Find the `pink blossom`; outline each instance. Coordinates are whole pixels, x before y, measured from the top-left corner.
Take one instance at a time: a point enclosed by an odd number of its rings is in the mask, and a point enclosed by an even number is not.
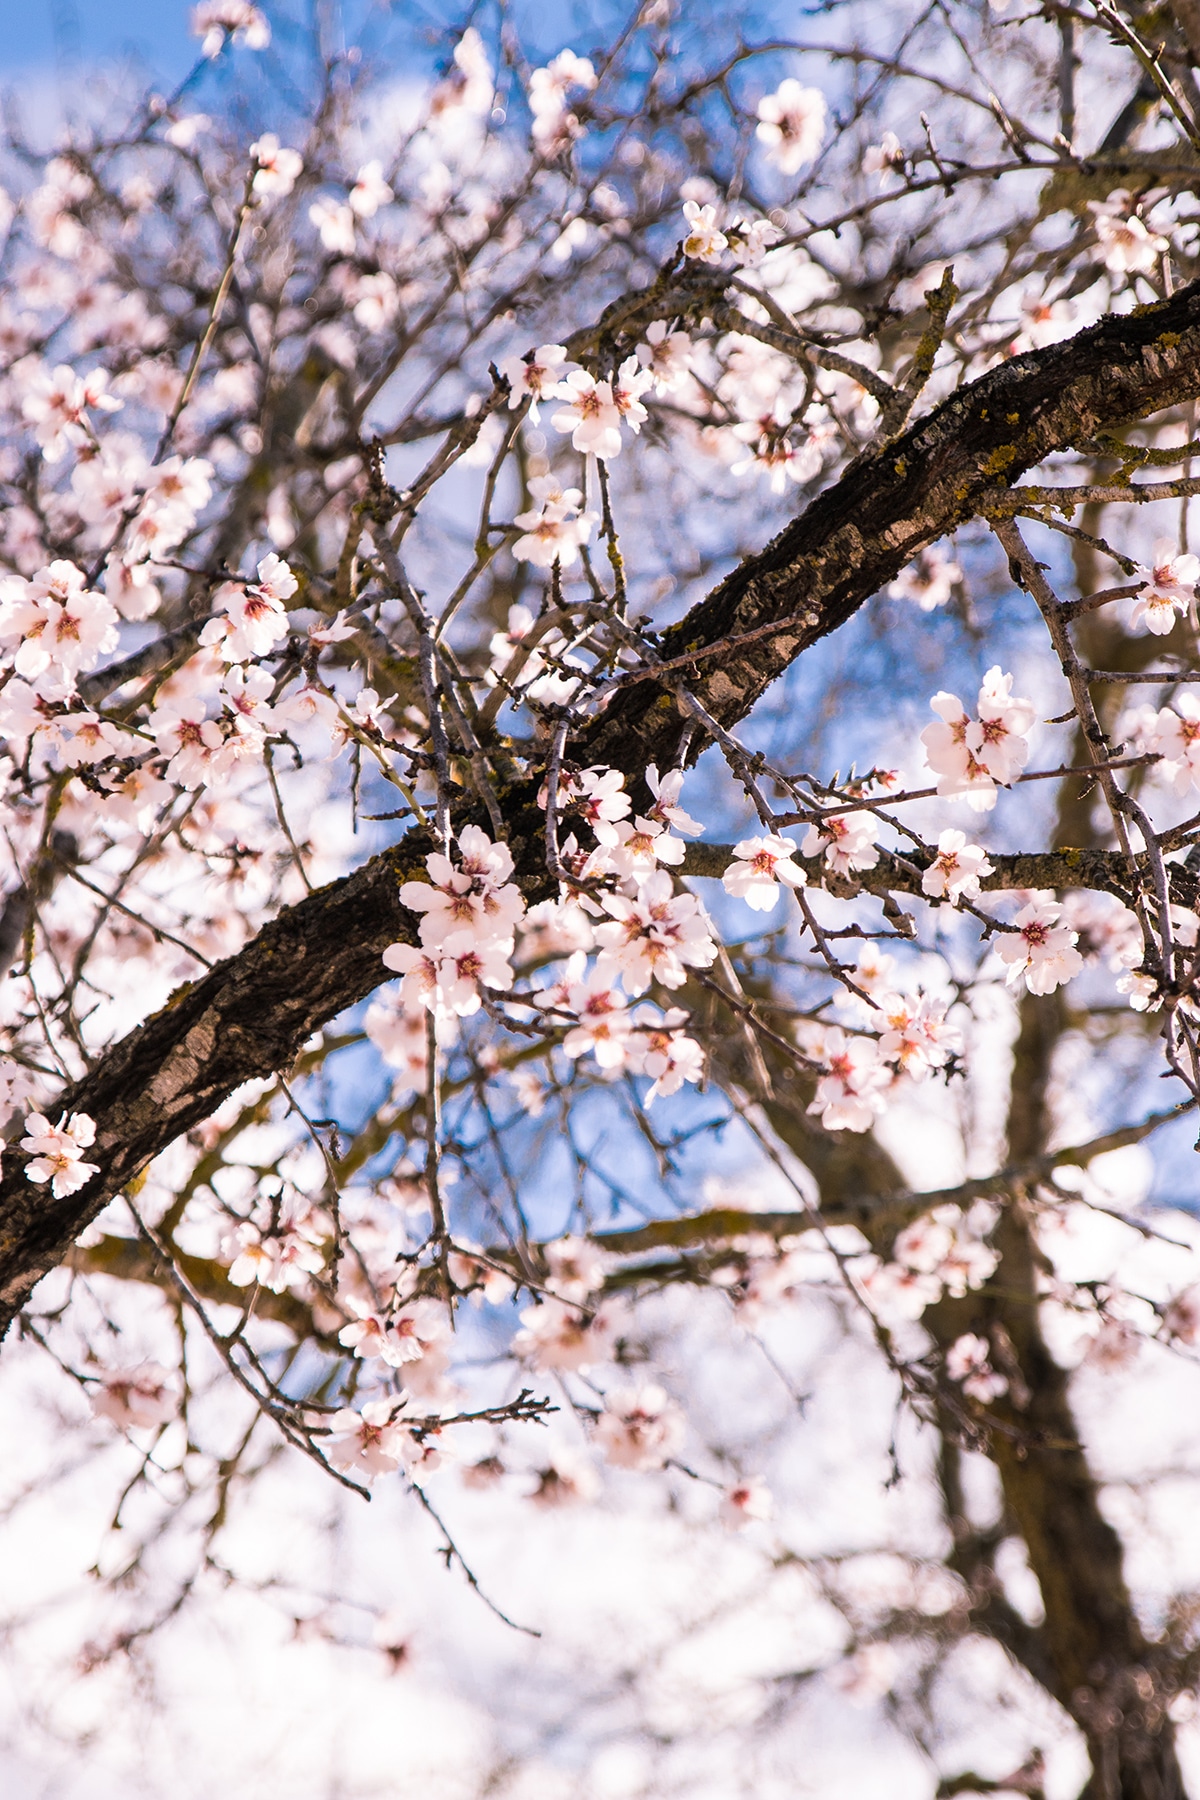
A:
[[[921,735],[928,766],[939,775],[938,793],[948,795],[965,795],[973,809],[984,812],[994,807],[997,785],[1008,785],[1024,767],[1030,749],[1025,735],[1037,715],[1031,701],[1011,696],[1012,677],[994,666],[987,673],[979,690],[978,719],[970,719],[957,696],[940,691],[929,702],[942,721],[926,728]]]
[[[485,947],[503,946],[505,954],[511,952],[514,932],[524,914],[524,902],[517,887],[507,881],[513,870],[512,856],[505,843],[493,843],[478,826],[466,826],[459,837],[460,866],[456,867],[444,853],[434,852],[425,859],[431,882],[407,881],[400,888],[402,904],[423,915],[418,933],[424,946],[449,955],[458,955]]]
[[[513,1354],[539,1371],[582,1371],[609,1361],[615,1328],[612,1312],[602,1308],[591,1318],[577,1307],[552,1297],[520,1313],[522,1328],[513,1339]]]
[[[425,1082],[427,1049],[425,1013],[424,1008],[410,1010],[377,998],[369,1007],[364,1022],[364,1028],[369,1039],[379,1051],[388,1066],[402,1071],[413,1089],[422,1088]]]
[[[541,400],[571,396],[572,390],[560,385],[568,352],[561,344],[546,343],[523,355],[512,355],[502,360],[499,366],[500,374],[510,383],[509,406],[516,409],[528,397],[530,421],[535,424],[539,421]]]
[[[538,1485],[529,1496],[533,1504],[549,1509],[592,1501],[599,1492],[599,1479],[593,1467],[582,1454],[564,1447],[560,1447],[551,1452],[548,1466],[537,1471]]]
[[[722,882],[726,892],[745,901],[754,910],[765,912],[774,908],[780,891],[780,882],[796,890],[806,884],[807,874],[793,859],[796,846],[793,840],[774,833],[742,840],[733,847],[734,861],[724,873]]]
[[[735,261],[743,267],[754,268],[761,264],[768,250],[780,240],[782,233],[778,226],[768,220],[760,218],[752,221],[743,220],[727,229],[727,241]]]
[[[925,1078],[932,1069],[943,1067],[952,1055],[962,1052],[963,1044],[961,1031],[945,1022],[946,1003],[926,996],[916,1001],[895,994],[882,996],[877,1003],[887,1026],[879,1041],[880,1054],[887,1061],[896,1064],[899,1071],[919,1081]]]
[[[62,1198],[84,1187],[100,1167],[82,1160],[83,1151],[94,1143],[96,1131],[94,1121],[85,1113],[61,1114],[57,1125],[52,1125],[46,1116],[32,1112],[25,1121],[25,1134],[18,1146],[29,1158],[24,1171],[26,1179],[37,1184],[50,1183],[54,1198]]]
[[[1169,249],[1168,239],[1150,231],[1141,218],[1130,211],[1132,200],[1128,190],[1118,188],[1104,202],[1088,201],[1088,208],[1093,214],[1093,223],[1106,267],[1116,274],[1147,274],[1155,269],[1158,258]]]
[[[805,87],[794,78],[784,79],[774,94],[766,96],[758,103],[756,134],[759,141],[768,147],[768,158],[784,175],[794,175],[817,155],[824,137],[827,109],[825,98],[819,90]]]
[[[611,384],[614,405],[624,424],[636,435],[640,434],[640,426],[649,417],[640,397],[654,384],[652,375],[642,368],[635,355],[624,360]]]
[[[388,1325],[386,1319],[372,1310],[368,1303],[354,1296],[350,1296],[347,1303],[356,1317],[339,1330],[338,1341],[353,1352],[356,1357],[370,1359],[383,1357],[388,1343]]]
[[[201,633],[200,644],[219,646],[221,656],[228,662],[242,662],[266,655],[287,636],[288,622],[285,601],[297,591],[298,584],[287,564],[273,552],[258,564],[258,584],[227,583],[217,594],[226,616],[212,618]]]
[[[601,903],[612,919],[596,928],[596,939],[602,950],[602,963],[618,968],[630,994],[642,994],[653,979],[669,989],[684,985],[688,968],[708,968],[718,952],[710,934],[708,918],[696,897],[689,892],[675,893],[670,875],[660,869],[641,883],[636,896],[604,894]]]
[[[138,741],[107,720],[92,712],[70,714],[61,722],[70,731],[64,742],[63,761],[69,767],[94,765],[115,756],[128,755]]]
[[[581,1303],[602,1286],[609,1259],[605,1251],[585,1238],[575,1235],[568,1235],[545,1245],[544,1254],[550,1272],[545,1284],[548,1290],[564,1300]]]
[[[793,435],[794,419],[783,398],[777,398],[771,409],[755,419],[732,426],[732,435],[750,447],[749,453],[730,465],[734,476],[756,471],[769,475],[771,490],[778,494],[785,492],[788,480],[800,484],[810,480],[820,472],[823,463],[824,449],[834,434],[834,428],[821,409],[810,408],[805,417],[811,426],[807,436],[798,441]]]
[[[0,599],[0,642],[21,637],[14,664],[17,674],[34,681],[48,674],[71,690],[78,672],[93,668],[101,655],[110,652],[117,644],[117,612],[105,596],[87,588],[85,574],[71,562],[58,560],[43,568],[27,583],[16,577],[6,579]]]
[[[1131,625],[1145,624],[1148,631],[1156,635],[1165,635],[1171,631],[1179,615],[1186,614],[1195,599],[1196,583],[1200,575],[1200,558],[1193,554],[1178,554],[1175,541],[1161,538],[1156,544],[1153,565],[1148,569],[1139,566],[1135,574],[1146,585],[1135,600],[1131,615]]]
[[[638,1032],[629,1049],[629,1064],[638,1072],[651,1077],[653,1082],[646,1096],[647,1107],[661,1096],[669,1096],[679,1091],[685,1082],[698,1082],[704,1074],[706,1058],[702,1046],[679,1029],[688,1017],[682,1009],[672,1009],[658,1019],[651,1007],[640,1007],[634,1017]]]
[[[590,512],[578,512],[583,497],[579,489],[571,488],[562,490],[552,476],[530,481],[530,490],[540,502],[540,507],[516,514],[515,523],[524,533],[513,543],[513,553],[517,560],[530,562],[549,569],[556,562],[564,569],[573,565],[578,559],[580,548],[588,543],[597,516]]]
[[[560,387],[560,394],[569,402],[552,415],[552,423],[559,432],[572,432],[572,446],[579,451],[592,453],[604,460],[614,460],[621,452],[621,413],[615,401],[611,384],[605,380],[598,381],[584,370],[577,369],[570,372]]]
[[[968,842],[964,833],[951,828],[939,834],[937,856],[922,874],[922,892],[932,898],[944,898],[954,907],[961,899],[976,900],[979,896],[981,878],[993,872],[993,868],[982,849]]]
[[[1175,697],[1174,708],[1163,708],[1157,714],[1147,738],[1147,748],[1157,751],[1166,759],[1160,769],[1181,796],[1191,788],[1200,788],[1200,703],[1186,687]]]
[[[642,1471],[660,1468],[681,1447],[684,1436],[684,1421],[679,1409],[672,1404],[664,1390],[656,1384],[647,1384],[638,1389],[620,1389],[605,1397],[605,1409],[596,1422],[595,1438],[606,1459],[615,1466]]]
[[[907,158],[899,140],[893,132],[885,130],[879,143],[870,145],[864,153],[862,163],[863,172],[867,174],[880,174],[882,184],[888,174],[894,172],[903,173],[907,163]]]
[[[582,128],[576,115],[568,109],[566,97],[570,87],[579,87],[588,92],[595,88],[597,77],[590,59],[578,57],[571,49],[564,49],[546,67],[533,69],[529,82],[528,99],[533,118],[532,135],[535,144],[542,155],[548,155],[563,142],[574,140],[581,134]]]
[[[618,844],[620,838],[614,822],[627,816],[631,806],[630,798],[623,790],[624,776],[615,770],[592,768],[571,779],[569,797],[573,807],[591,827],[599,843],[611,848]]]
[[[385,205],[393,199],[393,191],[383,176],[380,161],[371,159],[359,169],[353,186],[350,190],[348,198],[350,208],[359,218],[372,218],[382,205]]]
[[[751,1523],[768,1521],[774,1515],[773,1499],[769,1489],[760,1477],[750,1477],[734,1483],[726,1490],[720,1510],[721,1522],[733,1530],[744,1529]]]
[[[922,549],[914,559],[889,586],[888,592],[892,597],[909,599],[917,604],[922,611],[931,611],[947,604],[954,589],[963,579],[963,570],[939,545],[935,544]]]
[[[167,778],[185,788],[194,789],[212,781],[228,770],[230,758],[226,752],[224,735],[218,723],[206,717],[206,705],[201,697],[182,697],[176,700],[163,699],[150,715],[149,728],[157,742],[160,753],[168,759]]]
[[[619,821],[616,826],[619,842],[611,851],[609,859],[612,868],[622,880],[642,880],[662,864],[677,866],[683,862],[686,848],[683,842],[666,831],[662,824],[639,815],[633,822]]]
[[[179,1376],[153,1362],[145,1362],[131,1369],[105,1372],[98,1386],[89,1391],[89,1398],[94,1415],[108,1420],[120,1429],[157,1429],[169,1423],[178,1413],[180,1395]]]
[[[680,331],[671,332],[666,322],[658,319],[647,327],[645,340],[636,346],[636,356],[653,380],[655,391],[662,393],[673,392],[682,385],[691,368],[692,358],[692,341],[687,333]]]
[[[359,1412],[349,1407],[339,1410],[328,1421],[329,1435],[325,1442],[328,1459],[335,1467],[369,1482],[378,1474],[391,1472],[400,1466],[411,1434],[395,1416],[397,1409],[404,1404],[404,1396],[366,1403]]]
[[[926,1308],[941,1298],[942,1286],[936,1275],[915,1270],[897,1262],[883,1262],[876,1258],[866,1258],[855,1270],[856,1278],[871,1308],[884,1323],[918,1320]]]
[[[308,215],[311,223],[317,228],[323,247],[334,254],[348,257],[353,256],[356,248],[355,213],[349,204],[339,202],[330,196],[323,196],[310,206]]]
[[[435,89],[430,102],[431,116],[452,122],[458,112],[481,116],[491,108],[494,94],[493,76],[479,32],[473,27],[467,27],[455,48],[453,58],[453,68]]]
[[[979,718],[967,728],[966,739],[968,749],[999,785],[1009,785],[1025,765],[1028,755],[1028,745],[1025,735],[1035,722],[1036,710],[1030,700],[1011,697],[1012,674],[1003,674],[998,665],[988,670],[980,687],[977,703]]]
[[[822,1058],[830,1071],[818,1080],[814,1099],[807,1111],[820,1114],[822,1125],[828,1130],[867,1131],[885,1108],[885,1096],[892,1083],[892,1074],[883,1061],[877,1044],[869,1038],[857,1037],[847,1039],[840,1029],[832,1028],[825,1035]]]
[[[513,973],[508,957],[510,945],[504,941],[479,944],[454,955],[398,943],[387,947],[381,957],[386,966],[403,977],[402,994],[406,1007],[426,1006],[440,1022],[451,1016],[467,1017],[480,1010],[480,985],[503,991],[512,985]]]
[[[235,1252],[227,1274],[231,1284],[240,1287],[258,1285],[277,1293],[307,1286],[307,1277],[322,1273],[325,1266],[327,1231],[310,1208],[294,1208],[279,1224],[279,1229],[264,1233],[251,1220],[239,1225],[226,1245],[226,1253]]]
[[[566,1008],[577,1021],[563,1039],[563,1052],[573,1060],[590,1051],[602,1069],[617,1070],[624,1066],[631,1026],[625,997],[616,986],[609,971],[597,966],[582,980],[573,982],[567,990]]]
[[[408,1365],[430,1355],[439,1353],[449,1338],[451,1329],[445,1308],[432,1298],[422,1297],[405,1306],[390,1319],[384,1334],[384,1344],[379,1354],[392,1366]]]
[[[68,365],[60,364],[50,372],[39,366],[25,377],[25,395],[22,405],[23,416],[32,424],[46,461],[52,463],[60,461],[69,443],[84,444],[92,436],[88,408],[110,411],[118,410],[123,402],[107,393],[107,373],[97,369],[81,379]]]
[[[850,813],[827,815],[817,824],[810,826],[802,847],[804,856],[815,856],[823,850],[826,867],[844,877],[855,871],[875,867],[879,860],[879,852],[874,843],[875,822],[869,812],[862,810]]]
[[[682,769],[671,770],[660,777],[656,765],[650,764],[646,771],[646,782],[656,801],[649,811],[649,817],[659,820],[685,836],[701,836],[705,828],[683,811],[678,802],[685,775]]]
[[[1059,903],[1038,899],[1025,906],[1015,917],[1016,931],[1002,934],[996,946],[1000,959],[1010,966],[1006,981],[1010,986],[1024,975],[1027,989],[1033,994],[1046,994],[1073,978],[1083,968],[1083,958],[1075,948],[1077,933],[1059,922],[1063,909]]]

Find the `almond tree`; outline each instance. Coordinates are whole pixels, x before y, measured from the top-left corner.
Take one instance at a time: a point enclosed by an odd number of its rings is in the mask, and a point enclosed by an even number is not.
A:
[[[1081,1320],[1108,1358],[1192,1353],[1200,1331],[1186,1244],[1163,1287],[1063,1278],[1055,1262],[1064,1216],[1097,1198],[1089,1165],[1184,1118],[1199,1098],[1196,556],[1187,547],[1200,361],[1196,171],[1200,30],[1189,6],[898,11],[881,45],[877,15],[843,7],[820,37],[748,48],[731,26],[660,3],[596,23],[604,43],[532,60],[505,19],[454,35],[417,101],[386,60],[311,43],[303,104],[244,130],[262,74],[296,73],[257,7],[220,0],[194,9],[203,59],[184,85],[39,157],[13,128],[5,206],[3,556],[6,1151],[0,1200],[0,1314],[145,1454],[174,1434],[187,1448],[163,1522],[210,1497],[196,1571],[211,1563],[230,1494],[281,1438],[351,1489],[396,1476],[440,1524],[425,1482],[462,1433],[496,1431],[489,1472],[564,1407],[577,1439],[539,1471],[537,1493],[587,1493],[601,1461],[720,1482],[732,1517],[762,1523],[769,1504],[754,1476],[705,1473],[705,1425],[634,1361],[639,1294],[675,1283],[721,1290],[743,1317],[837,1299],[936,1453],[958,1609],[929,1655],[982,1633],[1061,1706],[1086,1740],[1096,1797],[1182,1794],[1174,1721],[1197,1672],[1188,1596],[1153,1633],[1131,1592],[1048,1320]],[[716,1142],[791,1184],[785,1211],[700,1210],[695,1190]],[[450,1382],[472,1300],[496,1310],[498,1385]],[[166,1324],[176,1363],[125,1360],[111,1333],[133,1310]],[[1035,1624],[1004,1593],[996,1552],[1022,1539],[1045,1612]],[[961,1461],[985,1454],[999,1475],[1003,1526],[973,1524]],[[196,1383],[228,1388],[228,1431],[194,1423]],[[928,1146],[931,1116],[960,1130],[954,1178]],[[940,1791],[988,1788],[967,1770]]]

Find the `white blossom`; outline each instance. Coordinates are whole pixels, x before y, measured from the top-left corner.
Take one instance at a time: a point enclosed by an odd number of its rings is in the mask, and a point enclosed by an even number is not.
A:
[[[1132,200],[1128,190],[1117,189],[1103,202],[1089,201],[1088,206],[1106,267],[1116,274],[1148,274],[1155,269],[1158,258],[1169,249],[1168,240],[1148,228],[1142,219],[1130,211]]]
[[[742,840],[734,846],[733,853],[735,860],[724,873],[722,882],[726,892],[743,900],[755,911],[769,911],[776,905],[781,883],[794,889],[805,886],[806,872],[792,859],[796,848],[794,841],[776,834],[768,834]]]
[[[1008,1379],[994,1371],[989,1362],[990,1347],[986,1339],[976,1334],[967,1333],[956,1339],[946,1352],[945,1367],[948,1378],[960,1384],[966,1394],[986,1405],[1007,1391]]]
[[[981,878],[993,872],[993,867],[980,847],[969,843],[964,833],[949,827],[939,835],[936,858],[922,873],[922,892],[932,898],[944,898],[954,907],[962,899],[975,900],[979,898]]]
[[[621,414],[615,402],[611,383],[606,380],[597,380],[581,368],[569,372],[559,387],[559,394],[569,402],[552,415],[552,423],[559,432],[572,432],[572,447],[581,452],[589,452],[604,460],[614,460],[621,452]]]
[[[963,571],[959,564],[948,556],[940,545],[934,544],[922,549],[914,559],[889,586],[888,592],[892,597],[909,599],[917,604],[922,611],[932,611],[947,604],[954,589],[963,579]]]
[[[655,390],[660,393],[674,392],[682,386],[692,367],[692,340],[684,331],[670,331],[665,321],[656,320],[647,327],[645,339],[636,346],[637,359],[653,378]]]
[[[595,1439],[607,1461],[619,1467],[642,1471],[660,1468],[681,1447],[684,1436],[684,1418],[659,1385],[651,1383],[636,1389],[619,1389],[605,1397],[605,1409],[596,1422]]]
[[[32,1113],[25,1119],[25,1134],[18,1146],[28,1157],[24,1173],[27,1180],[39,1184],[50,1182],[53,1197],[62,1198],[84,1187],[99,1170],[99,1166],[82,1160],[84,1151],[95,1142],[96,1129],[94,1121],[85,1113],[61,1114],[57,1125],[52,1125],[47,1117],[39,1113]]]
[[[829,1071],[818,1080],[814,1099],[807,1109],[811,1113],[819,1113],[825,1130],[867,1131],[885,1108],[885,1097],[893,1079],[876,1042],[866,1037],[848,1037],[836,1026],[825,1033],[821,1059]]]
[[[1197,580],[1200,576],[1200,559],[1194,554],[1178,554],[1176,544],[1167,538],[1156,542],[1153,565],[1148,569],[1139,566],[1135,575],[1146,584],[1135,600],[1131,614],[1131,625],[1144,624],[1148,632],[1164,636],[1171,631],[1180,615],[1186,615],[1195,598]]]
[[[711,264],[719,263],[728,243],[727,237],[716,227],[716,209],[711,203],[702,206],[693,200],[687,200],[682,207],[688,232],[683,241],[684,256]]]
[[[879,852],[875,845],[875,821],[867,810],[826,815],[820,822],[809,827],[802,848],[804,856],[815,856],[823,853],[827,868],[842,876],[875,867],[879,860]]]
[[[282,198],[290,193],[303,167],[303,158],[293,149],[281,146],[277,135],[267,132],[250,146],[250,155],[256,166],[252,181],[253,192],[265,198]]]
[[[536,424],[539,420],[541,400],[570,396],[573,391],[561,385],[567,353],[562,345],[549,343],[539,346],[525,355],[511,355],[499,362],[500,375],[510,384],[509,407],[516,408],[528,397],[530,421]]]
[[[106,1371],[97,1386],[89,1389],[89,1398],[94,1415],[108,1420],[120,1429],[157,1429],[169,1423],[178,1414],[180,1387],[178,1375],[149,1360],[130,1369]]]
[[[202,0],[201,4],[192,7],[190,29],[193,36],[202,39],[202,55],[213,59],[219,54],[228,38],[253,50],[268,48],[271,36],[268,20],[259,8],[248,0]]]
[[[827,109],[825,98],[819,90],[805,87],[794,78],[784,79],[774,94],[766,96],[758,103],[756,134],[759,141],[768,147],[768,158],[784,175],[794,175],[817,155],[824,137]]]
[[[1030,993],[1047,994],[1074,977],[1083,968],[1083,958],[1075,948],[1078,934],[1060,921],[1063,909],[1059,903],[1039,898],[1031,902],[1018,913],[1014,922],[1017,930],[1001,934],[996,946],[1000,959],[1008,965],[1007,983],[1011,985],[1023,976]]]

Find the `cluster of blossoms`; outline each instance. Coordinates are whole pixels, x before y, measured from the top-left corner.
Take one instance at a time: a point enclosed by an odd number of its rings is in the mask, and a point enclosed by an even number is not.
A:
[[[582,511],[582,492],[575,488],[562,489],[554,476],[532,477],[529,484],[531,496],[538,502],[538,506],[516,515],[515,523],[522,528],[523,535],[514,542],[513,551],[515,558],[549,569],[557,562],[563,570],[577,562],[580,549],[588,543],[598,517],[594,512]]]
[[[408,1011],[426,1008],[439,1023],[470,1016],[481,1007],[481,987],[502,991],[512,987],[515,931],[526,909],[519,890],[510,880],[514,864],[506,843],[493,843],[479,827],[466,826],[458,837],[459,866],[442,852],[433,852],[425,859],[430,881],[408,880],[399,891],[402,903],[421,916],[418,946],[400,943],[389,946],[382,957],[387,967],[403,977],[402,993]]]
[[[509,385],[509,406],[514,408],[528,401],[531,419],[538,420],[540,403],[556,399],[566,403],[553,413],[551,422],[560,433],[570,433],[573,449],[609,461],[621,455],[623,425],[636,435],[648,416],[641,397],[655,384],[655,376],[636,354],[626,358],[612,379],[598,379],[582,368],[565,369],[567,353],[563,345],[545,344],[526,354],[506,357],[499,370]],[[517,547],[517,556],[528,554]]]
[[[672,830],[695,836],[701,829],[678,804],[684,774],[678,769],[662,776],[651,766],[646,779],[655,801],[647,814],[629,818],[631,802],[619,773],[598,768],[560,775],[555,807],[560,819],[579,819],[597,841],[591,850],[579,849],[573,834],[561,847],[564,867],[581,886],[559,898],[552,922],[545,913],[540,922],[572,935],[576,944],[559,980],[537,996],[546,1017],[572,1021],[563,1040],[564,1054],[573,1059],[590,1052],[601,1070],[613,1074],[626,1069],[653,1077],[648,1099],[671,1094],[702,1075],[704,1058],[700,1046],[681,1030],[687,1016],[678,1007],[661,1010],[649,1003],[631,1010],[628,1001],[646,994],[652,983],[672,991],[684,985],[690,970],[709,968],[718,951],[706,913],[696,896],[678,888],[670,870],[682,862],[685,844]],[[587,950],[598,952],[589,967]]]
[[[1007,1378],[993,1369],[990,1360],[990,1346],[987,1339],[977,1334],[969,1333],[958,1338],[946,1352],[944,1366],[947,1377],[960,1385],[966,1395],[986,1405],[1006,1392],[1009,1385]]]
[[[573,88],[590,94],[598,84],[593,62],[566,49],[553,58],[549,64],[532,71],[528,88],[528,100],[533,119],[531,134],[536,147],[544,155],[552,155],[581,135],[582,127],[579,118],[569,107],[568,95]]]
[[[767,476],[771,490],[777,494],[785,492],[788,480],[799,485],[810,481],[821,472],[827,448],[837,437],[837,428],[822,404],[808,406],[803,415],[806,434],[798,440],[792,434],[797,421],[784,401],[777,398],[773,405],[759,416],[732,426],[732,436],[748,447],[747,452],[731,463],[731,472],[737,476],[753,472]]]
[[[972,719],[957,696],[941,690],[929,702],[941,720],[921,732],[928,767],[938,776],[937,791],[940,795],[965,796],[973,811],[990,811],[995,805],[998,786],[1010,785],[1025,766],[1030,751],[1027,735],[1037,716],[1032,701],[1011,695],[1012,677],[994,665],[983,678],[977,701],[978,717]]]
[[[848,1034],[839,1027],[818,1027],[807,1034],[806,1049],[823,1070],[808,1111],[819,1115],[825,1129],[865,1132],[896,1098],[898,1086],[905,1081],[920,1083],[945,1066],[964,1049],[960,1028],[947,1020],[948,1001],[925,993],[913,996],[887,991],[873,994],[861,989],[867,1001],[867,1019],[875,1035]]]
[[[896,1237],[890,1261],[871,1254],[855,1260],[854,1276],[882,1321],[914,1321],[945,1293],[957,1299],[982,1286],[997,1268],[999,1255],[985,1240],[994,1220],[984,1206],[965,1214],[959,1207],[949,1204],[937,1207],[908,1226]]]
[[[980,847],[969,843],[964,833],[949,827],[939,835],[936,856],[922,874],[922,891],[928,898],[944,900],[956,907],[961,900],[975,901],[979,898],[981,878],[993,872],[993,867]]]
[[[261,1286],[275,1293],[308,1289],[308,1277],[322,1274],[326,1266],[332,1231],[329,1219],[305,1197],[296,1195],[285,1206],[267,1205],[268,1219],[245,1219],[225,1238],[221,1254],[229,1260],[228,1277],[235,1287]]]
[[[190,24],[192,35],[202,40],[202,54],[210,59],[218,56],[228,40],[243,44],[250,50],[263,50],[270,44],[271,34],[269,22],[260,9],[248,0],[204,0],[192,9]]]

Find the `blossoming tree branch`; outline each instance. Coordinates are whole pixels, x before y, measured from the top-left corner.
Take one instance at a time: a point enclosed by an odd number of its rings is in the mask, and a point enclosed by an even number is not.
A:
[[[540,1468],[539,1497],[588,1496],[594,1462],[655,1471],[678,1457],[689,1426],[662,1379],[623,1367],[636,1295],[668,1281],[721,1287],[746,1317],[795,1300],[812,1259],[868,1328],[917,1418],[992,1455],[1047,1600],[1037,1629],[976,1594],[972,1616],[1076,1719],[1098,1766],[1116,1756],[1124,1795],[1175,1792],[1169,1700],[1188,1676],[1144,1638],[1035,1306],[1060,1176],[1187,1114],[1200,1098],[1200,700],[1195,699],[1198,557],[1188,548],[1200,358],[1190,13],[1174,13],[1175,66],[1103,11],[1007,21],[996,4],[905,56],[836,44],[802,81],[780,45],[705,65],[654,3],[602,57],[566,49],[536,67],[468,28],[414,107],[394,117],[351,61],[311,113],[246,142],[192,106],[207,65],[273,54],[266,16],[238,0],[195,8],[202,63],[177,95],[13,172],[4,211],[1,651],[5,866],[0,1318],[55,1359],[102,1419],[149,1445],[188,1407],[190,1356],[207,1355],[262,1423],[350,1487],[401,1471],[416,1495],[465,1430],[531,1431],[568,1406],[581,1439]],[[957,1184],[903,1173],[902,1121],[968,1090],[975,1046],[1007,1006],[1015,1046],[1007,1131]],[[1047,1101],[1051,1058],[1076,1014],[1137,1045],[1163,1077],[1155,1103],[1064,1140]],[[759,1216],[687,1203],[682,1147],[735,1121],[790,1183],[793,1206]],[[828,730],[779,716],[850,640],[864,659],[875,617],[900,674]],[[1053,106],[937,75],[938,47],[994,61],[1007,32],[1059,79]],[[504,1395],[484,1400],[454,1383],[455,1334],[475,1305],[507,1318]],[[135,1292],[181,1318],[177,1366],[113,1356],[102,1323]],[[604,1113],[654,1153],[653,1193],[606,1173],[590,1121]],[[1200,1342],[1200,1312],[1183,1265],[1177,1292],[1144,1304],[1140,1330],[1165,1345]],[[1101,144],[1079,136],[1075,94],[1151,85]],[[732,1523],[767,1520],[771,1498],[752,1471],[723,1487]],[[538,1172],[551,1120],[569,1149],[555,1228]],[[1095,1693],[1145,1672],[1156,1700],[1110,1718]],[[1095,1292],[1079,1300],[1106,1330],[1121,1308]],[[505,1472],[500,1450],[473,1463],[477,1485]]]

